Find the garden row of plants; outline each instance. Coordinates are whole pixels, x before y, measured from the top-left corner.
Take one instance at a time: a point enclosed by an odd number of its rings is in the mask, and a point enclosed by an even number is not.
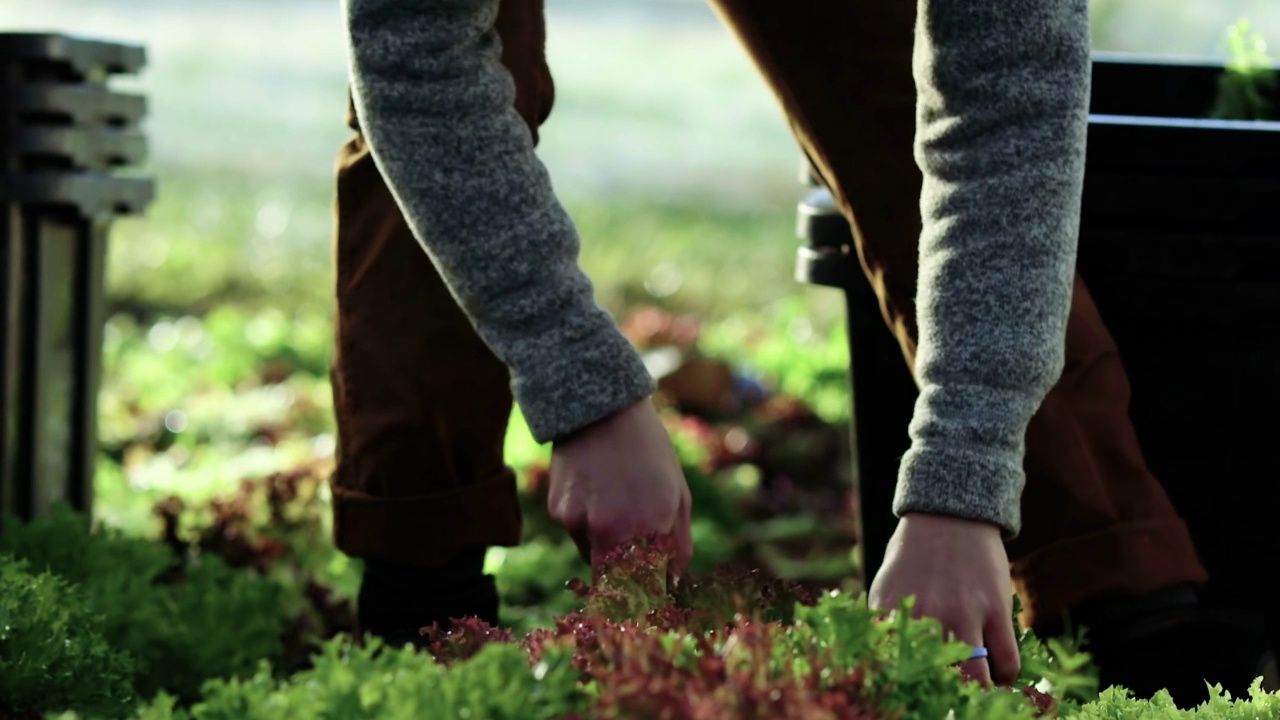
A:
[[[492,550],[489,560],[503,599],[501,628],[463,621],[447,634],[434,633],[427,653],[357,639],[352,595],[359,568],[331,548],[326,481],[333,462],[323,451],[284,470],[185,497],[128,487],[165,469],[181,474],[197,448],[222,434],[227,444],[283,446],[302,435],[312,441],[328,430],[323,421],[293,422],[255,410],[248,419],[192,410],[222,386],[198,373],[225,372],[240,397],[292,387],[278,412],[295,420],[329,412],[304,389],[323,372],[324,362],[302,354],[307,323],[224,317],[113,331],[115,425],[104,448],[105,482],[124,482],[106,497],[150,497],[146,522],[124,531],[61,507],[30,524],[7,518],[0,534],[0,718],[708,718],[1131,718],[1192,716],[1164,697],[1138,702],[1117,688],[1098,694],[1084,655],[1071,643],[1019,631],[1024,673],[1014,687],[984,690],[962,678],[956,666],[969,649],[946,641],[933,621],[911,619],[908,606],[890,618],[870,611],[854,576],[849,485],[836,469],[848,465],[838,402],[820,414],[794,395],[819,397],[842,381],[844,339],[838,335],[806,346],[793,316],[771,330],[724,323],[708,335],[691,319],[648,308],[632,314],[623,325],[637,346],[671,367],[663,383],[664,412],[695,496],[696,571],[676,588],[666,586],[666,547],[655,538],[620,549],[594,574],[545,512],[545,448],[511,446],[521,470],[527,534],[521,547]],[[1280,699],[1260,693],[1240,701],[1219,696],[1193,716],[1215,718],[1278,717]],[[183,404],[133,383],[179,369]],[[718,357],[751,357],[756,374]],[[170,421],[178,410],[189,416],[185,425]]]
[[[782,308],[767,326],[729,318],[705,329],[693,318],[646,307],[625,318],[624,329],[662,379],[660,399],[694,496],[695,566],[676,588],[666,582],[667,547],[656,537],[621,547],[594,571],[545,513],[547,448],[534,445],[516,412],[507,446],[508,460],[519,469],[527,530],[521,547],[492,549],[487,560],[503,600],[500,628],[463,620],[447,633],[427,628],[428,651],[389,647],[357,637],[353,599],[360,567],[330,544],[327,481],[333,462],[333,430],[327,383],[332,324],[323,312],[248,311],[229,304],[198,318],[115,317],[108,325],[96,520],[62,507],[28,524],[8,517],[0,528],[0,718],[423,718],[707,720],[726,718],[871,719],[1139,718],[1280,719],[1280,697],[1254,689],[1249,698],[1214,697],[1197,710],[1177,710],[1167,695],[1136,701],[1121,688],[1099,689],[1078,643],[1017,630],[1024,666],[1011,687],[984,689],[962,677],[957,665],[971,649],[946,640],[934,621],[912,618],[909,601],[892,614],[870,611],[856,575],[855,497],[849,481],[847,347],[843,332],[817,333],[798,304]],[[1259,92],[1275,83],[1255,36],[1240,24],[1214,116],[1261,118],[1271,112]]]
[[[386,647],[352,637],[351,607],[318,587],[303,542],[289,543],[277,529],[251,532],[223,506],[201,525],[198,509],[157,508],[175,532],[156,538],[129,537],[103,527],[91,532],[86,518],[64,508],[27,525],[8,518],[0,544],[0,718],[423,718],[861,718],[1280,718],[1280,697],[1255,689],[1250,699],[1232,700],[1220,694],[1197,710],[1178,711],[1165,694],[1140,702],[1116,687],[1098,695],[1085,655],[1057,638],[1044,644],[1029,631],[1019,630],[1023,674],[1012,687],[984,689],[962,677],[957,665],[971,648],[945,640],[934,620],[912,618],[909,601],[892,614],[871,612],[860,593],[825,590],[752,570],[725,568],[667,585],[667,545],[659,538],[641,540],[615,550],[587,583],[578,579],[561,590],[572,606],[546,625],[520,632],[464,620],[447,632],[427,628],[429,651]],[[301,509],[294,476],[278,476],[258,498],[268,507]]]

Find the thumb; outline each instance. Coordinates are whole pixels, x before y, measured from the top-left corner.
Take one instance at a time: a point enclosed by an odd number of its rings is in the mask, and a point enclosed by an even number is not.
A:
[[[585,527],[578,525],[566,527],[568,533],[578,550],[581,558],[595,566],[595,557],[592,549],[592,545]]]
[[[584,533],[589,547],[589,555],[592,566],[597,570],[603,570],[605,566],[605,558],[620,545],[627,541],[628,537],[626,533],[619,532],[616,528],[608,526],[589,526]]]
[[[682,498],[677,515],[676,523],[672,532],[676,547],[669,572],[672,580],[678,581],[686,571],[691,562],[693,554],[693,544],[691,534],[691,500],[686,490]]]
[[[1009,686],[1016,681],[1021,671],[1021,660],[1013,625],[1011,608],[1006,609],[998,603],[995,611],[989,614],[984,632],[988,648],[992,677],[998,685]]]

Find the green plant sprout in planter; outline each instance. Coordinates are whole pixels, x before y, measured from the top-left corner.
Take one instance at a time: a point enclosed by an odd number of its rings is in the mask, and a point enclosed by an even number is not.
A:
[[[36,569],[6,553],[0,552],[0,718],[43,718],[41,711],[78,710],[96,717],[125,717],[138,701],[131,682],[136,670],[134,659],[120,647],[110,644],[100,612],[83,603],[78,589],[63,578]]]
[[[1274,120],[1272,105],[1265,94],[1277,87],[1277,71],[1268,55],[1266,43],[1262,36],[1253,30],[1248,20],[1242,18],[1227,31],[1226,42],[1231,56],[1220,79],[1217,97],[1209,118],[1221,120]]]

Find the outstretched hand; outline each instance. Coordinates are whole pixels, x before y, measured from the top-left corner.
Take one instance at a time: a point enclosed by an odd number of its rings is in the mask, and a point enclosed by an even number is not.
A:
[[[938,515],[914,513],[902,517],[888,547],[883,564],[870,588],[869,603],[875,609],[894,610],[902,597],[915,596],[914,612],[918,615],[936,618],[953,638],[974,647],[986,646],[989,658],[968,660],[961,667],[962,672],[988,686],[994,681],[1001,685],[1010,685],[1020,673],[1020,658],[1012,620],[1012,588],[1007,556],[998,527],[990,524]]]
[[[645,400],[554,445],[550,466],[548,509],[551,517],[567,529],[586,558],[595,566],[606,553],[617,545],[654,533],[669,534],[676,543],[676,553],[671,562],[670,574],[678,579],[693,558],[690,530],[691,502],[688,486],[670,437],[651,401]]]

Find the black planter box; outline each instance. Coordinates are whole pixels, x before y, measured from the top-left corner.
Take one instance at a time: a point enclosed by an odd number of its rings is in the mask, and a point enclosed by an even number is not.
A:
[[[1280,556],[1280,536],[1270,526],[1280,515],[1280,473],[1273,453],[1280,393],[1280,123],[1206,120],[1223,70],[1219,66],[1102,54],[1096,55],[1078,267],[1119,347],[1133,386],[1131,414],[1150,465],[1185,518],[1212,577],[1210,594],[1217,603],[1250,610],[1267,619],[1274,639],[1280,640],[1280,605],[1270,601],[1271,560]],[[908,446],[907,426],[917,391],[855,257],[849,254],[850,234],[822,189],[801,204],[799,230],[808,245],[799,251],[798,280],[847,289],[855,418],[854,434],[864,537],[864,571],[869,581],[881,564],[885,544],[896,523],[890,511],[898,461]]]
[[[152,180],[120,172],[145,161],[147,141],[137,127],[147,111],[143,97],[113,92],[106,84],[112,75],[139,70],[146,57],[141,48],[57,35],[0,34],[0,205],[4,222],[0,227],[0,427],[0,512],[29,518],[45,511],[54,502],[65,501],[82,510],[91,510],[93,473],[97,452],[97,398],[101,363],[106,245],[113,219],[121,215],[142,213],[154,196]]]
[[[1095,69],[1094,123],[1091,128],[1078,267],[1118,345],[1133,387],[1131,414],[1149,464],[1186,521],[1211,576],[1211,594],[1220,604],[1249,610],[1266,619],[1275,646],[1280,647],[1280,604],[1272,599],[1271,564],[1280,554],[1280,537],[1270,525],[1280,517],[1280,473],[1273,452],[1278,424],[1271,409],[1280,402],[1280,141],[1280,123],[1195,120],[1211,103],[1220,71],[1213,66],[1129,61],[1116,57]],[[1280,93],[1270,99],[1280,109]]]

